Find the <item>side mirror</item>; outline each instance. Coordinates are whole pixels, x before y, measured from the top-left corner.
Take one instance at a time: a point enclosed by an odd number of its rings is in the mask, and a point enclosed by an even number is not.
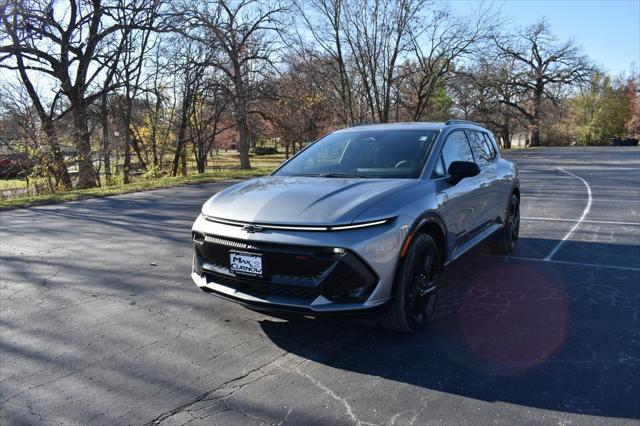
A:
[[[480,173],[480,169],[478,165],[474,162],[462,161],[455,161],[450,164],[448,169],[448,173],[450,176],[449,182],[453,184],[457,184],[461,180],[468,177],[472,177],[477,175]]]

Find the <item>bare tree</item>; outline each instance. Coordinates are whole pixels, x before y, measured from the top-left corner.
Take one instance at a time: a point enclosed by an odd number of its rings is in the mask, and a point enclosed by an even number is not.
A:
[[[174,69],[174,96],[179,104],[177,120],[177,140],[171,172],[175,177],[182,161],[182,172],[186,175],[186,151],[188,131],[193,107],[198,98],[206,71],[212,52],[204,45],[190,38],[179,41],[174,39],[175,48],[168,65]]]
[[[123,180],[125,184],[130,183],[131,161],[131,146],[133,145],[138,156],[140,165],[145,169],[146,163],[142,157],[140,148],[133,134],[132,123],[133,103],[139,92],[143,90],[142,81],[145,61],[149,50],[153,47],[151,38],[154,33],[160,5],[159,0],[149,0],[145,8],[132,11],[129,19],[134,22],[139,23],[142,27],[140,31],[131,31],[129,26],[124,28],[122,36],[122,45],[119,51],[121,56],[121,68],[117,67],[119,86],[123,88],[123,98],[124,106],[121,111],[124,125],[124,138],[125,142],[124,151]]]
[[[545,20],[543,20],[516,34],[509,34],[495,38],[495,45],[500,57],[512,59],[516,65],[516,72],[510,76],[507,83],[518,89],[522,102],[503,100],[504,103],[518,110],[528,120],[530,131],[530,146],[539,146],[541,142],[541,134],[543,106],[546,99],[557,105],[563,91],[587,82],[595,70],[594,66],[573,40],[569,40],[558,44]]]
[[[217,136],[231,127],[223,123],[223,115],[227,110],[228,102],[225,87],[226,79],[218,73],[209,76],[205,83],[207,85],[200,91],[199,99],[195,101],[191,109],[190,124],[190,130],[192,145],[197,167],[199,173],[205,173],[207,162],[207,157],[215,145]]]
[[[57,95],[48,107],[36,89],[29,71],[33,69],[34,55],[37,61],[38,52],[42,55],[51,56],[46,52],[39,52],[35,47],[30,47],[27,43],[33,44],[29,31],[23,20],[24,9],[19,2],[5,2],[0,5],[0,16],[2,20],[2,26],[0,52],[0,67],[16,70],[34,106],[41,121],[42,129],[47,136],[47,142],[52,151],[53,163],[52,172],[64,189],[69,189],[72,185],[71,179],[59,143],[55,127]],[[50,58],[55,61],[55,57]]]
[[[68,0],[68,13],[61,15],[56,12],[58,2],[52,1],[46,2],[11,0],[4,6],[2,16],[4,29],[10,36],[10,43],[0,46],[0,54],[14,61],[3,61],[2,66],[19,72],[26,87],[31,85],[31,73],[44,74],[58,83],[54,101],[61,96],[66,97],[73,120],[78,166],[78,188],[88,188],[98,185],[93,163],[91,149],[91,133],[88,121],[88,108],[94,100],[100,97],[102,89],[91,91],[91,87],[119,56],[117,33],[128,27],[144,27],[143,23],[129,19],[148,6],[148,0],[136,0],[121,4],[117,1],[108,3],[98,0]]]
[[[391,104],[391,92],[398,76],[397,64],[401,56],[410,46],[413,35],[420,31],[421,21],[418,14],[427,4],[427,0],[351,0],[343,11],[344,15],[343,20],[345,37],[352,53],[354,64],[363,85],[371,119],[380,122],[388,122]]]
[[[309,58],[307,62],[316,62],[321,61],[326,63],[326,67],[314,67],[313,71],[322,73],[320,80],[326,83],[325,91],[335,93],[338,106],[337,110],[343,124],[348,125],[357,121],[354,109],[352,78],[348,70],[347,57],[343,32],[343,10],[346,2],[342,0],[297,0],[295,4],[301,20],[304,24],[292,40],[291,44],[303,47],[297,51],[300,58]],[[307,48],[300,30],[310,33],[314,43],[319,47],[319,54],[312,48]],[[326,68],[329,72],[324,72]]]
[[[414,36],[412,47],[415,63],[411,65],[407,80],[411,86],[415,99],[407,104],[413,111],[412,119],[416,121],[423,119],[430,100],[439,85],[446,84],[448,79],[455,77],[455,66],[457,61],[467,58],[476,53],[479,47],[493,34],[500,22],[499,16],[489,8],[483,6],[470,17],[464,18],[454,15],[447,9],[433,9],[421,33]]]
[[[516,128],[522,125],[522,116],[519,111],[507,104],[520,102],[519,94],[509,82],[510,78],[514,72],[514,61],[509,59],[503,60],[491,61],[487,58],[483,58],[475,67],[457,71],[456,77],[450,81],[450,89],[455,99],[457,108],[462,114],[463,118],[483,123],[493,130],[499,139],[503,148],[510,149],[513,133]]]
[[[169,75],[175,75],[174,71],[171,67],[167,66],[166,59],[167,52],[162,43],[157,43],[155,47],[154,56],[150,73],[150,87],[145,92],[146,117],[150,127],[149,142],[152,158],[152,163],[156,168],[161,169],[163,164],[163,157],[164,151],[171,136],[171,130],[174,124],[176,112],[176,96],[170,96],[167,89],[168,85],[167,80]],[[167,43],[172,42],[167,39]]]
[[[283,27],[278,20],[286,8],[278,3],[254,0],[210,0],[195,6],[188,7],[184,15],[188,26],[200,29],[186,34],[214,50],[219,51],[219,55],[212,56],[209,65],[219,70],[228,77],[230,84],[228,95],[239,139],[240,165],[242,169],[250,169],[248,116],[250,109],[250,103],[260,97],[259,82],[267,76],[274,65],[275,55],[278,48],[276,37]]]
[[[281,136],[280,142],[284,145],[286,158],[288,158],[292,148],[295,152],[296,141],[302,149],[302,144],[316,139],[322,133],[335,125],[334,115],[332,111],[332,100],[325,95],[325,88],[316,82],[313,76],[315,72],[310,69],[320,61],[310,62],[294,54],[285,60],[287,67],[273,83],[277,99],[261,107],[266,112],[265,117],[275,128]]]

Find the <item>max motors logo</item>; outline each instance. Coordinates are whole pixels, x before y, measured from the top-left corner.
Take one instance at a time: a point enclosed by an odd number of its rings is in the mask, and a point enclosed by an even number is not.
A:
[[[246,232],[248,233],[252,233],[261,232],[263,229],[263,227],[261,226],[249,224],[248,225],[244,225],[241,229]]]

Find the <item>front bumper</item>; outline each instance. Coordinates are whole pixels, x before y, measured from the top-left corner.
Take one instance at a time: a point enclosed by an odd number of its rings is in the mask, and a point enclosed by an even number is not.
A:
[[[258,296],[243,292],[233,287],[229,287],[218,283],[208,278],[206,274],[199,275],[193,271],[192,278],[198,287],[205,292],[210,293],[222,298],[242,305],[254,310],[269,312],[295,313],[312,315],[335,314],[362,314],[376,312],[385,306],[386,301],[377,301],[373,303],[366,304],[351,303],[332,303],[320,296],[310,303],[307,303],[304,299],[300,299],[293,297],[270,295]]]
[[[209,222],[200,217],[193,226],[194,250],[192,278],[198,287],[205,291],[259,310],[296,312],[311,314],[368,312],[383,307],[389,299],[400,249],[410,222],[408,217],[405,222],[399,218],[391,224],[365,229],[326,233],[285,231],[268,231],[255,234],[248,233],[235,226]],[[230,273],[228,267],[228,250],[239,250],[263,254],[267,272],[262,279]]]

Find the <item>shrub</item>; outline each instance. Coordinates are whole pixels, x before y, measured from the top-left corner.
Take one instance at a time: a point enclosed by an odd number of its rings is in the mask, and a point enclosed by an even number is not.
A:
[[[142,177],[146,180],[151,180],[156,179],[162,176],[162,172],[161,168],[157,165],[149,164],[147,167],[146,171],[142,172]]]
[[[275,155],[279,153],[275,147],[257,147],[253,149],[252,148],[252,153],[258,156],[265,155]]]

